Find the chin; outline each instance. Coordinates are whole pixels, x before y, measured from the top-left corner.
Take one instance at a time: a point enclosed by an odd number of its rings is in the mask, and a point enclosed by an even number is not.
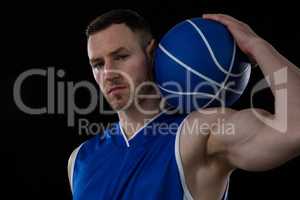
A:
[[[118,111],[126,110],[127,108],[131,107],[133,103],[133,99],[130,98],[130,94],[128,93],[120,93],[118,94],[109,96],[108,94],[106,97],[107,102],[110,104],[110,105],[113,110]],[[129,102],[130,101],[132,102]]]
[[[110,105],[111,106],[113,110],[118,111],[126,110],[126,109],[132,105],[129,104],[128,106],[128,100],[126,99],[127,100],[123,99],[119,99],[117,100],[109,101],[111,102]]]

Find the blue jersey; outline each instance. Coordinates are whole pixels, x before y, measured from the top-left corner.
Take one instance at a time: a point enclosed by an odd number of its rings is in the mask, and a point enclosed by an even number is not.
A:
[[[162,112],[147,123],[133,135],[131,139],[127,140],[119,122],[113,124],[110,128],[105,130],[103,134],[95,136],[84,143],[78,148],[73,156],[73,162],[71,172],[71,186],[74,200],[160,200],[173,199],[171,200],[193,199],[186,185],[179,150],[179,134],[182,123],[186,116],[182,114],[170,114]]]

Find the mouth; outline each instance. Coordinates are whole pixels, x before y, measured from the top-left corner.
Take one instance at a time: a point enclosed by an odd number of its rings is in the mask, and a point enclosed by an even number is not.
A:
[[[117,87],[110,88],[107,93],[108,94],[116,93],[117,92],[122,91],[120,90],[127,88],[124,86],[115,86]]]

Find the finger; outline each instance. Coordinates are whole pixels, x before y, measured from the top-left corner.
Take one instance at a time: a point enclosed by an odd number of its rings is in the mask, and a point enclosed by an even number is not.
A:
[[[205,19],[209,19],[217,21],[229,27],[230,26],[236,25],[240,25],[241,23],[240,21],[231,16],[223,14],[204,14],[203,17]]]

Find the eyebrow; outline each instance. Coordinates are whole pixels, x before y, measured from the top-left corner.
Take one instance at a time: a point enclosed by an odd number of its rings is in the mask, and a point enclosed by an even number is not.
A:
[[[115,55],[121,52],[122,51],[129,51],[124,47],[120,47],[115,50],[109,53],[110,57],[111,56]],[[103,59],[99,57],[94,57],[96,58],[91,58],[90,61],[91,64],[94,63],[98,62],[103,60]]]

